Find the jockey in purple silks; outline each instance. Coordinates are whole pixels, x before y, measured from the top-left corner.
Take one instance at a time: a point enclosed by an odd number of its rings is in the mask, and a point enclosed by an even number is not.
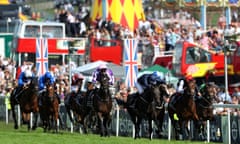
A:
[[[112,70],[107,67],[106,64],[101,64],[93,73],[92,77],[93,77],[92,81],[95,85],[98,81],[99,82],[101,72],[102,73],[106,73],[109,78],[109,84],[112,85],[114,84],[114,79],[115,81],[114,76]]]
[[[109,79],[109,85],[112,85],[110,86],[114,85],[115,78],[114,77],[112,70],[107,67],[106,64],[102,64],[93,72],[92,77],[92,82],[95,86],[95,91],[94,89],[93,93],[89,94],[88,97],[88,103],[92,103],[93,94],[94,95],[96,94],[98,89],[100,86],[100,84],[99,83],[101,74],[103,73],[107,75]]]

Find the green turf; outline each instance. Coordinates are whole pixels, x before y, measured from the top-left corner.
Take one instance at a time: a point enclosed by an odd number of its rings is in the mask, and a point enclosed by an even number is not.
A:
[[[44,133],[42,129],[43,128],[37,128],[37,130],[28,132],[26,127],[25,125],[16,130],[13,128],[13,124],[11,121],[10,123],[6,125],[2,120],[0,123],[0,143],[3,144],[126,144],[124,143],[133,144],[143,144],[147,143],[156,144],[161,144],[165,143],[174,144],[202,144],[207,142],[180,141],[175,141],[173,140],[171,141],[159,139],[154,139],[151,141],[145,138],[143,138],[135,140],[133,138],[129,137],[118,137],[114,136],[106,137],[100,137],[99,135],[89,134],[88,135],[77,133],[78,132],[70,133],[69,131],[61,130],[60,133],[56,134],[52,133]]]

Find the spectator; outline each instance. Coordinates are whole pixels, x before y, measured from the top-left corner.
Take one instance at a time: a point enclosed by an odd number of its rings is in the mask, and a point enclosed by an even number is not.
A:
[[[225,87],[221,87],[219,92],[218,95],[219,98],[221,102],[226,103],[232,103],[232,101],[231,96],[227,93],[225,91]]]

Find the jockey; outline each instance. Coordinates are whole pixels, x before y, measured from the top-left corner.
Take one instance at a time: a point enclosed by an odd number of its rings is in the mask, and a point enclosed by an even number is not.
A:
[[[144,93],[144,91],[148,88],[153,85],[158,85],[164,83],[165,83],[165,81],[161,76],[159,72],[156,71],[150,74],[144,74],[137,79],[136,88],[137,86],[138,92],[136,95],[133,96],[137,96],[136,97]],[[130,107],[129,105],[130,108],[135,108],[135,102],[137,101],[133,101],[130,105],[129,103]]]
[[[51,73],[52,72],[47,72],[39,78],[39,93],[43,93],[41,92],[45,91],[46,85],[47,84],[53,85],[55,81],[55,79]]]
[[[23,91],[34,77],[35,77],[33,73],[30,68],[26,68],[28,69],[25,69],[25,71],[21,72],[19,77],[18,80],[18,85],[15,92],[14,93],[16,101],[19,102],[19,97]]]
[[[80,73],[76,73],[72,76],[71,91],[72,91],[76,93],[79,93],[81,91],[82,85],[84,78],[84,76]]]
[[[161,84],[161,83],[165,83],[165,80],[162,79],[160,74],[156,71],[150,74],[145,74],[141,76],[137,79],[137,82],[136,86],[138,90],[138,93],[141,94],[143,93],[146,88],[152,85]]]
[[[175,110],[175,106],[176,102],[180,99],[181,96],[179,95],[181,95],[185,92],[183,91],[187,88],[187,84],[190,80],[191,81],[195,79],[189,74],[185,74],[185,77],[179,79],[178,83],[177,84],[177,95],[172,99],[170,103],[170,107]],[[193,97],[197,98],[201,95],[198,90],[196,86],[195,92],[195,96]],[[178,120],[178,118],[176,114],[174,114],[174,119]]]
[[[87,88],[86,93],[87,99],[86,104],[88,107],[92,107],[92,97],[94,94],[94,84],[92,83],[92,79],[91,78],[87,78],[86,80],[87,84],[87,86],[86,90]]]
[[[72,78],[71,88],[72,94],[71,92],[71,97],[69,98],[73,98],[76,102],[79,106],[80,105],[80,101],[79,100],[81,97],[82,96],[81,91],[82,85],[84,78],[84,76],[80,73],[75,73]]]
[[[100,83],[100,79],[102,74],[106,74],[109,79],[109,85],[112,86],[113,86],[115,80],[112,70],[109,68],[108,68],[106,64],[102,64],[93,72],[92,77],[92,82],[95,86],[95,90],[94,90],[92,95],[88,95],[88,101],[92,102],[93,95],[95,94],[100,86],[99,83]]]
[[[115,81],[114,76],[112,70],[108,68],[106,64],[102,64],[93,72],[92,77],[93,77],[92,81],[94,84],[98,84],[96,83],[99,82],[101,74],[104,73],[102,74],[107,74],[107,75],[109,79],[109,84],[112,85],[114,84],[114,79]]]
[[[55,79],[52,73],[48,71],[48,73],[47,71],[44,75],[40,76],[39,81],[39,105],[43,104],[42,103],[42,98],[41,100],[42,93],[46,91],[46,86],[47,84],[52,85],[55,83]],[[60,104],[60,99],[57,93],[55,92],[56,95],[58,99],[58,100]]]

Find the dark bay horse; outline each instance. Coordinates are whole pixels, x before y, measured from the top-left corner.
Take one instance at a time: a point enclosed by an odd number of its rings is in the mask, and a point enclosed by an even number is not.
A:
[[[93,106],[94,110],[96,113],[98,117],[98,121],[100,130],[100,135],[103,136],[110,136],[110,134],[109,129],[112,118],[111,112],[112,110],[112,99],[111,94],[109,88],[109,78],[106,73],[105,75],[104,73],[100,75],[100,81],[99,79],[100,84],[100,88],[96,90],[94,91],[96,91],[93,97]]]
[[[80,92],[74,92],[74,91],[68,94],[67,94],[64,100],[65,107],[71,122],[74,124],[81,124],[83,127],[83,131],[84,133],[88,133],[88,127],[91,121],[91,120],[88,119],[92,109],[89,107],[88,107],[86,103],[87,101],[86,93]],[[73,112],[73,116],[72,114]]]
[[[58,122],[59,118],[59,101],[56,94],[55,93],[54,86],[49,84],[47,84],[46,87],[46,91],[45,91],[40,95],[38,96],[40,97],[42,102],[40,106],[39,104],[39,108],[40,116],[42,121],[44,132],[49,131],[52,129],[55,131],[53,132],[58,132],[59,130]]]
[[[188,137],[189,135],[189,131],[187,127],[187,122],[188,124],[189,120],[199,120],[196,109],[195,98],[194,98],[196,95],[196,81],[192,79],[193,80],[186,81],[187,85],[183,92],[184,93],[176,93],[171,96],[168,105],[168,113],[171,120],[171,122],[174,128],[175,136],[176,139],[185,139],[187,135]],[[176,99],[177,97],[177,99],[176,103],[173,103],[174,99]]]
[[[135,93],[128,96],[127,101],[127,105],[126,105],[128,112],[135,127],[135,134],[134,139],[140,138],[140,126],[143,119],[147,119],[148,120],[149,128],[149,139],[152,139],[153,131],[152,125],[152,121],[154,121],[157,126],[159,137],[162,130],[162,126],[164,115],[165,110],[163,97],[168,95],[167,91],[166,86],[165,84],[161,84],[159,85],[153,85],[146,89],[145,90],[142,94]],[[132,103],[136,103],[134,104],[135,106],[133,108]]]
[[[209,120],[211,121],[214,120],[213,107],[213,103],[215,99],[215,101],[219,101],[217,98],[217,96],[216,85],[212,83],[207,83],[200,89],[201,97],[198,99],[196,99],[196,104],[197,112],[199,119],[199,121],[194,121],[194,125],[197,131],[195,131],[195,138],[202,139],[206,138],[206,121]]]
[[[21,115],[23,124],[27,124],[28,126],[28,130],[35,130],[37,127],[37,122],[39,109],[38,104],[38,89],[37,78],[33,78],[30,82],[26,87],[24,87],[22,91],[18,93],[19,95],[19,102],[17,102],[15,98],[16,88],[15,88],[11,94],[10,98],[10,102],[12,109],[12,114],[14,121],[14,128],[17,129],[18,129],[17,116],[16,118],[15,106],[19,104],[20,106]],[[33,120],[33,125],[31,128],[31,121],[30,123],[31,116],[31,112],[32,112],[34,117]]]

